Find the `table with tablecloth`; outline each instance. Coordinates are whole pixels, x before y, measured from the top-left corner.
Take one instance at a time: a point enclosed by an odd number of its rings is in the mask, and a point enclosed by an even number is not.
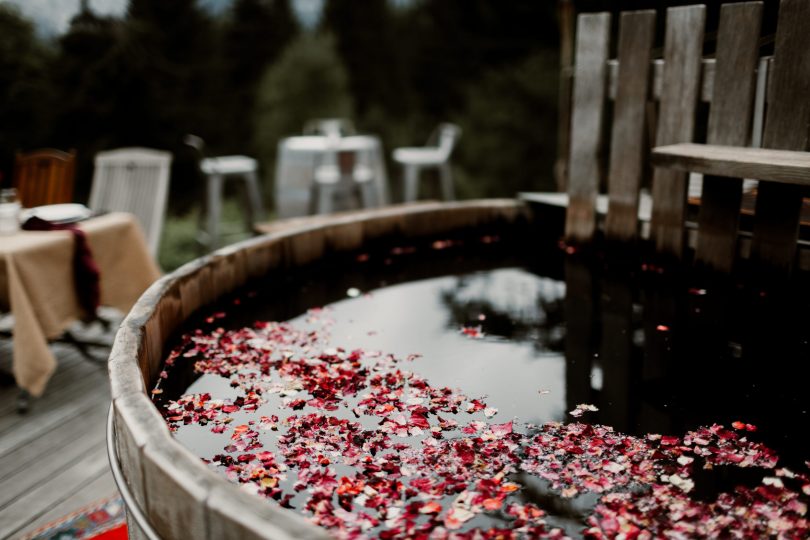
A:
[[[24,231],[0,236],[0,310],[9,310],[13,316],[13,373],[18,386],[36,396],[41,395],[56,366],[56,360],[47,341],[59,336],[73,323],[82,317],[83,313],[78,300],[74,282],[74,237],[71,231]],[[126,312],[149,285],[160,276],[160,270],[149,252],[144,235],[134,216],[124,213],[112,213],[82,221],[78,226],[85,232],[88,243],[100,272],[99,280],[101,304]]]
[[[363,162],[372,170],[379,205],[387,204],[389,199],[387,178],[382,144],[378,136],[370,135],[354,135],[340,138],[334,141],[325,136],[295,136],[285,138],[279,141],[276,164],[275,183],[275,198],[278,218],[285,218],[303,216],[311,213],[311,201],[313,181],[315,168],[323,161],[325,155],[330,151],[341,153],[353,153],[358,161]]]

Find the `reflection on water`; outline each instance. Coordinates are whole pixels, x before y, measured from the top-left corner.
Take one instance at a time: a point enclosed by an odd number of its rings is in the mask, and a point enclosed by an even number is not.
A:
[[[446,276],[405,283],[371,291],[366,295],[329,304],[331,318],[334,322],[330,329],[331,345],[349,350],[357,348],[382,351],[404,358],[412,354],[420,355],[408,367],[435,385],[461,389],[468,396],[487,396],[487,401],[499,409],[503,422],[515,416],[521,421],[536,423],[552,420],[563,420],[565,411],[564,360],[562,353],[544,350],[534,340],[510,339],[503,327],[522,328],[531,320],[539,321],[543,319],[538,297],[547,294],[549,302],[563,295],[564,285],[539,277],[519,268],[507,268],[474,273],[461,276]],[[464,321],[456,322],[452,306],[447,303],[448,291],[472,293],[477,289],[476,295],[466,297],[474,305],[488,304],[500,310],[501,318],[478,320],[477,312],[472,320],[481,327],[485,337],[479,340],[467,338],[460,331]],[[513,300],[494,303],[501,293]],[[500,320],[508,322],[492,328],[491,323]],[[306,316],[301,316],[291,321],[300,324]],[[520,317],[511,320],[511,312]]]
[[[773,294],[725,284],[697,288],[687,281],[654,276],[598,274],[573,261],[566,265],[566,384],[569,408],[576,403],[595,403],[599,408],[598,421],[630,434],[659,433],[679,434],[703,424],[732,422],[741,419],[761,427],[757,435],[780,451],[784,459],[796,463],[807,458],[808,433],[797,426],[808,426],[810,398],[804,384],[810,371],[810,320],[807,284],[798,280],[789,295]],[[594,385],[593,374],[601,371],[601,385]]]
[[[696,287],[687,280],[642,273],[612,274],[570,259],[561,267],[540,267],[535,259],[514,256],[513,246],[504,245],[440,251],[401,249],[394,253],[370,254],[279,278],[248,296],[242,294],[240,306],[226,323],[234,329],[257,320],[285,320],[304,325],[306,308],[328,305],[332,346],[351,349],[379,350],[402,357],[419,354],[408,367],[434,385],[461,389],[468,396],[486,396],[488,404],[499,409],[495,420],[537,424],[572,419],[567,413],[585,402],[599,409],[587,417],[588,422],[607,424],[627,434],[655,433],[680,435],[699,426],[740,420],[759,426],[756,437],[776,449],[788,466],[807,460],[809,394],[805,389],[810,371],[810,318],[807,286],[799,282],[789,296],[762,294],[737,286]],[[537,477],[521,473],[514,476],[524,487],[517,496],[533,501],[549,513],[551,523],[574,535],[596,503],[597,495],[563,498]],[[173,373],[162,399],[173,399],[182,393],[210,392],[217,399],[237,396],[224,379],[208,375],[195,380],[190,371]],[[718,468],[696,475],[696,496],[709,498],[740,483],[759,482],[763,473]],[[191,426],[179,429],[177,438],[207,460],[223,449],[206,428]],[[269,415],[281,407],[277,395],[261,406],[256,415]],[[483,339],[471,339],[459,330],[467,326],[481,326]],[[363,294],[349,299],[344,291],[357,287]],[[275,444],[271,434],[262,443]]]
[[[538,353],[562,352],[563,348],[564,324],[562,309],[565,287],[564,282],[539,276],[517,269],[503,269],[490,272],[472,274],[456,277],[454,285],[442,291],[441,297],[446,309],[449,313],[448,328],[455,331],[461,326],[482,326],[487,336],[500,337],[513,342],[531,341]]]

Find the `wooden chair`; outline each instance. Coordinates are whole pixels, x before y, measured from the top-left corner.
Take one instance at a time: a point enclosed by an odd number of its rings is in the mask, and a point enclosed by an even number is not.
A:
[[[138,219],[145,233],[148,245],[153,256],[157,255],[167,202],[170,170],[172,153],[145,148],[124,148],[96,154],[95,167],[89,203],[89,207],[95,211],[122,211],[134,214]]]
[[[68,152],[52,149],[42,149],[31,152],[16,154],[13,181],[18,193],[22,206],[28,208],[51,204],[68,203],[72,201],[74,185],[76,151],[72,150]]]
[[[647,151],[645,131],[654,122],[653,147],[652,204],[649,237],[657,252],[681,260],[686,250],[687,171],[705,174],[699,213],[695,262],[728,273],[738,252],[738,229],[743,177],[760,180],[750,257],[763,266],[787,272],[795,264],[802,196],[810,182],[810,67],[806,54],[810,47],[810,3],[805,0],[781,0],[773,59],[760,59],[758,49],[762,12],[761,1],[722,5],[715,58],[702,58],[706,6],[698,5],[667,9],[663,58],[652,59],[655,18],[654,10],[621,13],[616,60],[609,60],[611,20],[608,13],[579,15],[577,27],[568,187],[569,203],[566,220],[566,238],[573,243],[590,243],[597,229],[596,200],[603,170],[601,163],[606,101],[614,100],[607,171],[608,207],[603,229],[606,239],[627,242],[639,239],[639,200]],[[694,144],[698,101],[709,103],[707,144]],[[763,117],[762,149],[747,147],[759,138]]]

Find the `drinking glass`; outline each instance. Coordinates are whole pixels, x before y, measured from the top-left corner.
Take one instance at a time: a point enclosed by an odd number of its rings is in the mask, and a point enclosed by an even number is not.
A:
[[[17,191],[13,188],[0,189],[0,234],[10,234],[19,231],[19,216],[21,209],[21,205],[17,197]]]

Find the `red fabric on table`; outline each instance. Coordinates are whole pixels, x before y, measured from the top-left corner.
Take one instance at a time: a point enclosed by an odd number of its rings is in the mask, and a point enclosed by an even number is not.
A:
[[[80,229],[74,224],[56,224],[34,216],[25,221],[22,225],[22,229],[33,231],[47,231],[64,230],[69,231],[74,235],[75,244],[73,261],[74,275],[74,284],[79,304],[90,319],[94,318],[100,302],[99,269],[94,259],[84,231]]]

